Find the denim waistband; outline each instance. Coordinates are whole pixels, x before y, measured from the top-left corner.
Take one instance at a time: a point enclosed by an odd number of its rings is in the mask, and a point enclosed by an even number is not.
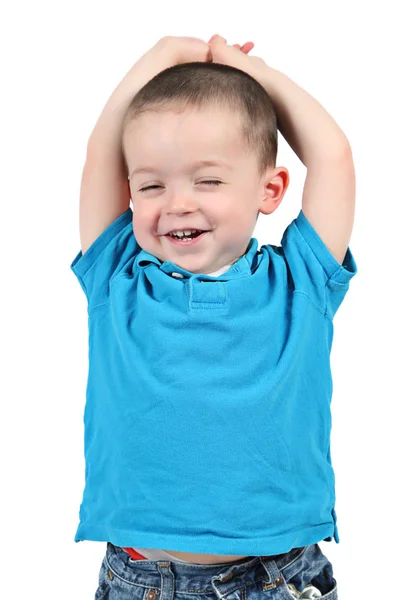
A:
[[[221,598],[235,589],[263,580],[263,589],[266,591],[271,588],[279,586],[283,581],[282,576],[287,580],[293,576],[292,566],[308,547],[294,548],[287,553],[268,556],[247,557],[232,563],[203,564],[181,563],[170,561],[133,560],[122,548],[107,542],[107,548],[105,558],[108,568],[127,583],[144,588],[153,588],[162,590],[161,597],[157,600],[169,600],[172,595],[173,584],[175,579],[175,592],[185,592],[214,593]],[[294,570],[300,569],[295,563]],[[150,595],[149,600],[153,600]]]

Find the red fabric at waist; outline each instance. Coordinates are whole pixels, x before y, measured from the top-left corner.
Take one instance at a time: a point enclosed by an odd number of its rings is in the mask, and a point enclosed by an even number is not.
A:
[[[138,560],[142,559],[146,560],[148,559],[144,556],[135,551],[133,548],[123,548],[133,559]]]

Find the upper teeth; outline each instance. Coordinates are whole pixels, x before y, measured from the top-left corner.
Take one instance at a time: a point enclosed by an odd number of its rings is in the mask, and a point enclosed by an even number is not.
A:
[[[200,230],[185,230],[183,231],[179,231],[171,232],[172,235],[185,236],[189,236],[191,233],[199,231]]]

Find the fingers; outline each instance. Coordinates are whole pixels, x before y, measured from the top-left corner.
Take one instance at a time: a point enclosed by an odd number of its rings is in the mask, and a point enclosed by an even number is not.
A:
[[[217,34],[212,35],[208,42],[209,45],[213,42],[214,38],[218,37],[219,38],[223,39],[225,42],[224,38],[220,38],[222,37]]]
[[[254,46],[254,42],[246,42],[242,46],[238,44],[234,44],[231,46],[241,51],[246,54],[247,54],[252,50]],[[227,40],[221,36],[217,34],[215,34],[208,40],[208,45],[210,45],[216,37],[223,41],[225,43],[227,43]]]
[[[212,43],[215,38],[217,38],[216,42],[217,41],[221,40],[223,43],[227,43],[226,39],[221,36],[217,34],[214,34],[210,39],[208,42],[209,46]]]
[[[246,54],[250,52],[250,50],[252,50],[254,46],[254,43],[250,42],[247,42],[240,48],[242,52],[246,53]]]
[[[254,45],[252,42],[248,42],[241,46],[238,44],[233,44],[233,47],[241,51],[246,54],[247,54],[253,49]]]

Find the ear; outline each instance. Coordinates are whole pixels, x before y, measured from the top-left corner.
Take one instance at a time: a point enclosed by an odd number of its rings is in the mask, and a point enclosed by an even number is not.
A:
[[[289,184],[290,179],[288,170],[284,167],[278,167],[269,171],[268,171],[264,179],[263,187],[264,187],[262,196],[258,209],[264,214],[270,214],[276,210],[282,201]]]

